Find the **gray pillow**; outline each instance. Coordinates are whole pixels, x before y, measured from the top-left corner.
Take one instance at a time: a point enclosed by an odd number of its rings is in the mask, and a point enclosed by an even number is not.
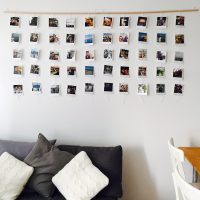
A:
[[[30,179],[29,178],[28,187],[29,187],[34,190],[38,193],[45,197],[51,197],[55,189],[55,187],[52,182],[52,177],[66,165],[74,156],[73,154],[64,151],[60,151],[57,147],[53,146],[42,134],[39,134],[37,143],[35,145],[32,150],[27,156],[24,160],[25,163],[33,167],[34,167],[34,171]]]
[[[0,155],[5,152],[7,152],[14,156],[15,157],[20,160],[24,160],[25,158],[30,152],[35,144],[35,142],[22,142],[6,140],[0,140]],[[53,146],[56,142],[56,140],[52,140],[50,141]]]

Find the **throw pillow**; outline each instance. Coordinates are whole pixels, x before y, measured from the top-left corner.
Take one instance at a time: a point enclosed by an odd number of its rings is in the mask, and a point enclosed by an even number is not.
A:
[[[68,163],[74,156],[73,154],[67,152],[61,151],[56,147],[55,147],[41,134],[39,134],[38,139],[38,140],[32,150],[27,156],[24,161],[24,162],[33,167],[34,167],[34,172],[30,179],[28,183],[28,187],[34,190],[40,194],[45,197],[49,197],[53,194],[55,187],[52,182],[52,177]]]
[[[86,152],[83,151],[78,154],[60,171],[54,176],[52,180],[55,185],[64,197],[68,200],[89,200],[96,196],[98,192],[108,185],[109,181],[109,180],[98,168],[94,166],[89,158],[86,153]]]
[[[15,200],[19,196],[28,180],[33,172],[33,168],[27,165],[23,162],[17,159],[5,151],[0,157],[0,199],[3,200]]]

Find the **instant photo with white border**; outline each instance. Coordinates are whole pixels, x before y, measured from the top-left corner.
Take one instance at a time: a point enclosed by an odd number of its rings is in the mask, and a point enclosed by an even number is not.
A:
[[[59,96],[61,94],[60,91],[60,85],[51,85],[50,88],[50,94],[53,96]]]
[[[37,16],[33,16],[29,18],[29,27],[34,28],[38,28],[39,22],[39,17]]]
[[[30,43],[31,44],[38,44],[39,40],[39,33],[30,33],[30,41],[29,39]]]
[[[124,16],[125,17],[120,17],[119,20],[119,27],[122,28],[129,28],[130,24],[130,17]]]
[[[147,96],[149,93],[149,85],[147,84],[142,83],[144,84],[138,84],[137,91],[137,95]]]
[[[102,43],[105,44],[112,44],[113,36],[113,34],[111,33],[103,33],[102,39]]]
[[[21,41],[21,33],[13,33],[15,32],[11,33],[11,42],[14,43],[19,44]]]
[[[156,88],[155,88],[157,96],[158,95],[165,95],[166,93],[166,85],[162,83],[158,83],[157,85],[156,83]]]
[[[23,50],[21,49],[13,49],[13,59],[17,60],[21,60],[23,57]]]
[[[122,94],[128,94],[129,92],[129,87],[128,83],[119,83],[119,93]]]
[[[85,83],[85,93],[88,94],[94,94],[94,83]]]
[[[34,60],[38,60],[40,56],[40,50],[36,48],[32,48],[30,54],[30,58]]]
[[[23,95],[24,93],[23,89],[23,85],[21,84],[16,84],[14,85],[13,86],[13,94],[16,95]]]
[[[41,87],[41,83],[37,82],[32,82],[32,92],[38,94],[36,93],[40,94],[42,91]]]

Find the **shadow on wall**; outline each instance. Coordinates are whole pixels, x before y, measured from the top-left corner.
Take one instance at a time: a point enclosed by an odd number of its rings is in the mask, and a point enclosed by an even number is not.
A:
[[[123,200],[157,200],[158,198],[157,192],[155,186],[153,178],[150,173],[148,167],[146,160],[146,157],[144,151],[141,147],[137,147],[139,148],[124,148],[123,151],[123,189],[124,193],[123,196]]]

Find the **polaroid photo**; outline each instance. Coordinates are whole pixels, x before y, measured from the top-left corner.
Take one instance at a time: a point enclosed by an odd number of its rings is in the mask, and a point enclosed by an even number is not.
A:
[[[113,19],[112,17],[103,17],[103,26],[106,27],[112,27]]]
[[[37,93],[41,93],[42,89],[41,91],[41,83],[35,82],[33,82],[32,85],[32,92]]]
[[[129,50],[125,49],[120,49],[119,56],[120,59],[128,60],[129,56]]]
[[[57,28],[59,24],[58,23],[58,19],[56,18],[49,18],[49,27],[52,28]]]
[[[14,59],[18,59],[21,60],[23,56],[23,50],[21,49],[13,49],[13,57]]]
[[[130,19],[129,17],[120,17],[119,27],[120,26],[122,28],[128,28],[129,27]]]
[[[147,17],[143,17],[139,16],[138,19],[137,23],[137,27],[146,28],[147,28],[148,17],[147,19]]]
[[[76,76],[77,74],[77,72],[76,67],[70,66],[68,66],[67,69],[67,75],[70,76]]]
[[[183,79],[183,74],[184,70],[181,68],[174,68],[173,71],[173,78],[176,78]]]
[[[38,26],[38,19],[40,18],[36,17],[31,17],[29,21],[29,26],[35,28],[39,27]]]
[[[60,86],[58,85],[51,85],[50,90],[50,94],[53,95],[60,95]]]
[[[124,33],[126,32],[122,33],[120,33],[118,38],[118,42],[121,44],[128,44],[129,40],[129,33],[128,32]]]
[[[75,34],[66,34],[66,43],[69,44],[74,45],[75,43]]]
[[[147,77],[147,67],[140,66],[139,68],[138,66],[138,77],[142,78]]]
[[[147,33],[143,32],[139,32],[138,35],[138,42],[145,43],[148,41],[148,37]]]
[[[10,20],[10,26],[19,27],[20,25],[20,17],[11,17]]]
[[[182,62],[183,64],[184,60],[184,52],[182,52],[176,51],[175,54],[174,61],[177,62]]]
[[[88,93],[93,94],[94,92],[94,84],[92,83],[85,83],[85,93]]]
[[[31,48],[30,57],[31,58],[37,60],[39,59],[40,51],[38,49],[34,48],[32,50]]]
[[[66,21],[66,28],[73,29],[75,29],[76,21],[76,19],[74,18],[67,18]]]
[[[85,45],[89,46],[94,44],[94,35],[92,34],[86,34],[85,36],[85,40],[84,41]]]
[[[50,75],[55,76],[59,76],[60,74],[60,68],[57,66],[51,66],[50,69]]]
[[[175,84],[174,87],[174,94],[182,95],[183,93],[183,89],[185,87],[181,84]]]
[[[23,93],[23,85],[13,85],[13,92],[14,94],[18,94],[22,95]]]
[[[166,33],[157,33],[157,43],[160,44],[166,44],[167,42],[167,40]]]
[[[113,92],[113,83],[106,83],[108,82],[104,83],[104,92]]]
[[[156,77],[161,78],[165,77],[165,67],[156,67]]]
[[[184,27],[185,23],[185,17],[183,16],[176,16],[176,20],[175,25],[180,27]]]
[[[148,84],[138,84],[137,93],[139,95],[146,95],[147,96],[149,91],[149,87]]]
[[[58,44],[60,39],[58,35],[53,33],[54,34],[49,34],[49,43],[54,44]]]
[[[53,60],[58,61],[60,56],[59,52],[55,51],[50,51],[49,56],[49,60]]]
[[[23,74],[23,66],[14,66],[14,72],[12,72],[16,75],[18,75],[22,76]]]
[[[157,27],[160,28],[167,28],[167,26],[168,20],[167,22],[168,18],[166,17],[157,17]]]
[[[76,86],[72,85],[68,85],[67,88],[67,94],[71,94],[75,95],[76,93],[76,88],[77,90]]]
[[[12,33],[11,36],[11,42],[16,43],[20,43],[21,38],[21,34],[19,33]]]
[[[165,92],[165,84],[156,84],[156,94],[165,94],[166,90]]]
[[[181,44],[181,45],[185,43],[184,38],[184,34],[176,34],[175,37],[175,44]]]
[[[30,43],[32,43],[37,44],[39,41],[39,34],[37,33],[31,33],[30,36]]]
[[[94,66],[85,66],[85,75],[88,76],[94,76]]]
[[[138,59],[141,60],[147,60],[147,49],[139,49],[138,52]]]
[[[113,38],[112,33],[103,33],[103,37],[102,40],[103,44],[112,44],[112,36]]]
[[[95,51],[93,50],[86,50],[85,53],[85,60],[90,61],[94,61],[95,59]]]
[[[113,50],[107,49],[104,50],[103,58],[107,60],[113,60]]]
[[[120,75],[126,77],[130,76],[129,67],[127,66],[120,66]]]
[[[39,75],[40,73],[40,69],[39,65],[32,64],[30,70],[30,74]]]
[[[113,66],[111,65],[104,65],[104,67],[103,74],[106,75],[112,76],[113,70]]]
[[[89,17],[85,18],[85,28],[94,28],[94,18],[92,17]]]
[[[71,61],[75,61],[76,59],[76,51],[74,50],[68,50],[67,53],[66,59]]]
[[[122,93],[128,93],[128,84],[124,83],[119,83],[119,92]]]
[[[156,59],[157,61],[162,63],[166,63],[167,59],[167,51],[157,51],[156,54]]]

